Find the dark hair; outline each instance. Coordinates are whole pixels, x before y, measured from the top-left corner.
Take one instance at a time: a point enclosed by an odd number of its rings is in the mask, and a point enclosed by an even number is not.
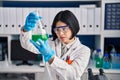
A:
[[[78,32],[80,28],[79,29],[79,24],[77,19],[74,14],[70,11],[68,10],[64,10],[66,11],[60,11],[55,17],[53,21],[51,32],[52,31],[53,40],[55,40],[57,37],[56,33],[54,31],[55,26],[56,28],[56,23],[59,21],[61,21],[65,23],[69,26],[72,31],[72,35],[71,38],[73,38]]]

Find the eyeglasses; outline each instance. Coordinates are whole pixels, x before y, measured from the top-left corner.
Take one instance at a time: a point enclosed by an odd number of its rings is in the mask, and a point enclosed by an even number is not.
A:
[[[54,30],[55,33],[58,33],[62,31],[64,33],[68,32],[70,29],[68,25],[67,26],[63,26],[55,27]]]

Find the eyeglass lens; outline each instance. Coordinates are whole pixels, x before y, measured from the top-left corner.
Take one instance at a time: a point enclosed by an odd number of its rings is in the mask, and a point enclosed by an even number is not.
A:
[[[63,32],[67,32],[69,28],[68,26],[62,26],[54,28],[54,31],[57,33],[62,31]]]

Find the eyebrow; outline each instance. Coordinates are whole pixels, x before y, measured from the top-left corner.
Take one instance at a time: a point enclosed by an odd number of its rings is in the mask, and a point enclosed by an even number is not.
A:
[[[55,28],[59,28],[68,27],[68,25],[64,26],[55,27]]]

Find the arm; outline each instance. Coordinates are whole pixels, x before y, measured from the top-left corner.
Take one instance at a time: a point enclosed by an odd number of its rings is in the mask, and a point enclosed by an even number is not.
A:
[[[74,53],[78,53],[75,58],[73,62],[72,61],[72,65],[71,63],[70,65],[66,63],[66,62],[62,60],[57,57],[55,57],[53,63],[51,64],[51,68],[54,69],[57,75],[60,76],[61,79],[70,80],[79,80],[84,72],[88,64],[89,59],[90,55],[90,49],[85,47],[85,49],[84,47],[82,51],[80,50],[78,50]]]
[[[39,41],[35,42],[31,40],[31,42],[39,51],[40,53],[41,51],[41,55],[42,53],[46,62],[50,62],[51,60],[51,64],[45,64],[49,66],[50,70],[53,70],[55,73],[60,79],[61,80],[79,80],[84,72],[84,71],[86,68],[89,60],[90,54],[90,49],[88,47],[84,46],[80,45],[82,46],[78,46],[76,50],[74,50],[74,55],[75,53],[72,64],[70,64],[70,65],[63,60],[55,56],[55,52],[52,50],[47,41],[43,42],[42,40],[37,40]]]
[[[41,19],[41,17],[36,14],[38,13],[34,12],[31,12],[31,14],[30,12],[26,18],[25,24],[23,28],[22,26],[20,37],[20,42],[22,47],[25,48],[25,49],[37,54],[39,53],[37,49],[30,43],[30,39],[32,38],[32,31],[36,26],[39,19]]]
[[[30,31],[23,31],[23,27],[21,30],[20,39],[21,46],[25,49],[32,52],[36,54],[40,53],[39,52],[31,43],[30,40],[32,36],[32,32]]]

